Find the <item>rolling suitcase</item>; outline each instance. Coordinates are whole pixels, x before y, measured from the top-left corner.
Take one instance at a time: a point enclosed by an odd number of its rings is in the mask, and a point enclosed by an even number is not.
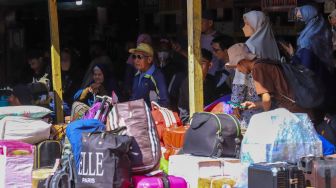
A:
[[[297,166],[284,163],[256,163],[249,166],[248,171],[248,187],[251,188],[305,188],[304,183],[304,175],[302,170],[299,170]]]
[[[134,184],[134,188],[185,188],[189,187],[187,185],[187,181],[180,177],[163,175],[159,175],[155,176],[134,176],[133,175],[132,180]]]
[[[299,162],[298,167],[299,165],[299,169],[303,170],[305,177],[306,181],[305,182],[307,187],[324,188],[332,188],[336,186],[336,160],[335,158],[327,157],[303,157]]]

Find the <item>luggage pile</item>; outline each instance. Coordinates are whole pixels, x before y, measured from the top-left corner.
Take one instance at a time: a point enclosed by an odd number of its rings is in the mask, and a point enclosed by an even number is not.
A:
[[[0,162],[6,172],[0,175],[0,187],[19,187],[50,188],[69,187],[102,188],[107,187],[164,188],[168,187],[175,188],[210,188],[235,187],[240,188],[247,187],[252,188],[303,187],[333,187],[336,183],[336,158],[323,156],[321,141],[312,124],[306,114],[294,114],[284,109],[279,109],[254,115],[243,137],[240,122],[233,114],[206,112],[194,113],[187,127],[183,125],[177,114],[153,102],[150,109],[143,100],[139,100],[117,103],[107,96],[98,97],[91,107],[76,102],[72,107],[72,115],[69,124],[51,125],[41,119],[51,112],[43,108],[29,108],[30,110],[8,107],[4,110],[0,107],[0,129],[1,133],[0,150]]]

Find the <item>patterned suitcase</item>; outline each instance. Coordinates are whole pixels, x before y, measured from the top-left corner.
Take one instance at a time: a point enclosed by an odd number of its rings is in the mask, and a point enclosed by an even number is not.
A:
[[[299,170],[297,166],[284,163],[256,163],[249,166],[248,171],[248,187],[251,188],[305,188],[304,183],[304,175],[302,170]]]
[[[160,175],[152,176],[134,176],[132,177],[132,181],[134,184],[134,188],[188,188],[187,183],[184,179],[180,177],[163,175],[164,174],[158,174]]]
[[[304,182],[306,183],[306,187],[325,188],[332,188],[336,186],[336,159],[331,157],[303,157],[300,161],[298,165],[300,170],[301,169],[302,169],[304,173],[306,181]]]

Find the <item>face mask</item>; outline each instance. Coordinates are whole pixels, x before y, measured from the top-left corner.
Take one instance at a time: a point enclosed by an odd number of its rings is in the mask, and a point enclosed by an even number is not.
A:
[[[162,52],[158,52],[159,64],[160,62],[159,66],[162,68],[163,67],[167,64],[167,60],[169,56],[169,52],[163,51]]]
[[[242,29],[244,33],[245,37],[249,37],[253,35],[254,33],[254,29],[250,26],[245,24],[243,28]]]

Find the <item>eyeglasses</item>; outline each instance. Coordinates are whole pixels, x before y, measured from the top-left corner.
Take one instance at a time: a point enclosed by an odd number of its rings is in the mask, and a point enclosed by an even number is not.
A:
[[[144,59],[145,58],[149,56],[142,55],[136,54],[138,55],[134,54],[133,53],[132,57],[134,60],[138,58],[140,60]]]

